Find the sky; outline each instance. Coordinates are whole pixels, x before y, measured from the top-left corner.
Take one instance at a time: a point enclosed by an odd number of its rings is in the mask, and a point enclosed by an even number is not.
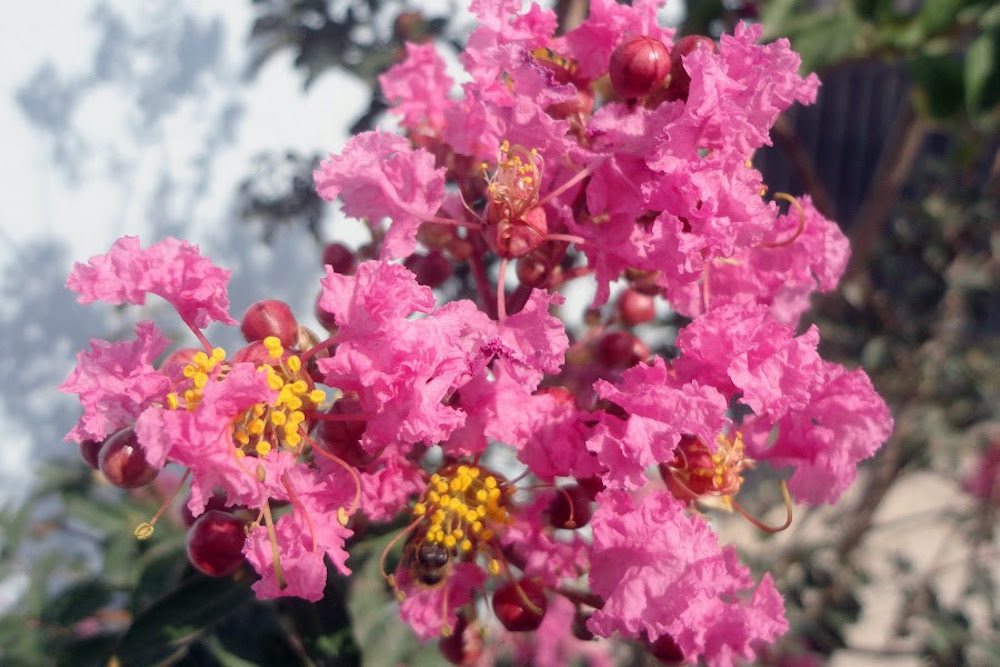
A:
[[[0,421],[5,431],[0,468],[0,504],[23,499],[37,462],[54,455],[76,455],[76,447],[60,439],[79,417],[78,401],[53,390],[75,366],[74,356],[92,337],[113,338],[128,332],[135,319],[151,318],[176,331],[178,325],[160,301],[121,315],[110,307],[80,306],[63,285],[72,263],[106,251],[119,235],[140,235],[144,245],[170,234],[199,244],[203,252],[234,272],[230,296],[236,317],[256,298],[285,298],[300,312],[311,312],[315,280],[322,274],[314,241],[298,228],[282,229],[271,248],[261,242],[259,230],[237,226],[232,217],[236,187],[248,173],[252,157],[264,150],[290,148],[305,154],[336,152],[347,138],[346,127],[368,106],[367,87],[347,74],[331,71],[305,91],[288,52],[276,56],[252,82],[246,78],[247,38],[252,19],[250,2],[175,0],[65,0],[49,3],[0,3],[0,123],[5,141],[0,160],[0,345]]]

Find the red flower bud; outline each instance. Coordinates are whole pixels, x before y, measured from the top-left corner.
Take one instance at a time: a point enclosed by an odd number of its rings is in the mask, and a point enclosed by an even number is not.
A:
[[[671,58],[669,50],[660,40],[647,36],[639,36],[625,40],[612,54],[609,65],[609,71],[612,87],[618,96],[625,99],[637,98],[648,94],[661,87],[670,69]]]
[[[259,341],[271,336],[277,337],[284,347],[292,347],[298,340],[298,324],[288,305],[282,301],[267,299],[255,303],[248,308],[241,322],[241,331],[248,342]]]
[[[152,481],[158,474],[159,470],[148,463],[138,442],[134,429],[130,426],[119,431],[106,440],[100,450],[98,457],[98,464],[101,471],[110,483],[121,488],[137,488],[145,485]]]
[[[334,272],[343,275],[352,275],[355,271],[357,263],[357,259],[353,251],[346,246],[340,243],[330,243],[324,247],[322,255],[322,264],[331,266]]]
[[[199,516],[187,534],[187,556],[196,569],[209,576],[220,577],[226,576],[236,571],[244,561],[243,550],[246,536],[243,520],[231,514],[218,510],[210,510]]]
[[[655,318],[655,305],[653,297],[628,288],[620,294],[617,303],[618,316],[625,325],[632,326],[650,321]]]
[[[523,580],[519,583],[509,579],[495,590],[492,601],[494,611],[497,617],[507,630],[514,632],[532,631],[538,629],[544,617],[547,606],[547,600],[543,588],[538,584],[529,580]]]
[[[452,275],[453,267],[448,258],[439,250],[432,250],[427,255],[413,254],[404,261],[404,266],[415,274],[418,283],[432,288],[440,286]]]
[[[591,504],[591,498],[587,491],[578,485],[570,485],[556,490],[556,494],[548,506],[549,524],[556,528],[567,529],[576,529],[586,525],[591,519],[593,512]]]

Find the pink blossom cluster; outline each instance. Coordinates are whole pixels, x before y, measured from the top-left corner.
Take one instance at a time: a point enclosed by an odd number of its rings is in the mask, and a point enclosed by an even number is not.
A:
[[[149,292],[170,301],[204,349],[180,349],[158,363],[171,341],[150,321],[137,324],[134,341],[93,341],[62,389],[80,396],[84,414],[68,439],[101,442],[128,428],[150,467],[178,464],[190,472],[190,512],[200,515],[215,499],[256,511],[242,552],[258,574],[257,595],[321,598],[329,561],[348,575],[346,542],[367,525],[406,517],[401,559],[387,579],[400,601],[400,614],[423,640],[444,636],[441,651],[466,661],[485,656],[476,599],[492,596],[495,615],[517,639],[516,658],[557,666],[577,656],[608,665],[605,638],[629,638],[670,659],[724,665],[752,659],[787,629],[782,598],[769,574],[757,580],[696,508],[702,500],[745,514],[737,497],[746,472],[764,464],[784,474],[790,503],[835,503],[891,431],[892,418],[865,373],[825,361],[818,355],[819,331],[797,327],[813,293],[834,289],[849,255],[845,236],[804,197],[771,196],[750,159],[783,109],[814,100],[819,80],[798,75],[799,59],[783,40],[760,46],[760,28],[748,25],[676,60],[671,75],[637,97],[621,97],[609,83],[609,64],[641,49],[619,50],[637,36],[667,53],[680,47],[656,18],[660,2],[595,0],[583,25],[559,37],[553,12],[511,0],[475,0],[471,8],[479,23],[459,58],[468,79],[457,89],[435,45],[407,45],[406,58],[379,79],[404,134],[380,130],[358,134],[314,173],[319,194],[370,225],[375,260],[327,265],[317,306],[330,333],[325,339],[296,324],[242,325],[249,345],[231,355],[212,346],[202,331],[210,322],[228,323],[227,275],[187,243],[168,239],[142,249],[137,239],[124,237],[108,253],[76,266],[67,282],[82,301],[142,304]],[[572,337],[557,313],[565,306],[559,287],[586,276],[596,280],[595,314],[624,280],[626,292]],[[639,334],[657,299],[682,317],[670,359],[652,352]],[[446,275],[464,266],[476,294],[438,303],[441,261]],[[517,457],[515,476],[485,466],[491,451],[505,448]],[[792,203],[784,214],[775,198]]]

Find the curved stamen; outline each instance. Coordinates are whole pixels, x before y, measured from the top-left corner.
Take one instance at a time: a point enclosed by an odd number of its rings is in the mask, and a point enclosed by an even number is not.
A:
[[[793,505],[788,490],[786,481],[782,479],[780,483],[781,490],[786,509],[786,520],[782,525],[775,527],[764,524],[750,515],[737,501],[732,500],[732,505],[736,511],[753,524],[762,530],[771,534],[777,533],[786,529],[791,525],[793,517]]]
[[[786,193],[781,192],[777,192],[772,196],[776,199],[781,199],[787,201],[796,208],[799,220],[795,232],[788,238],[784,240],[776,242],[762,242],[758,247],[767,248],[777,248],[786,246],[792,243],[800,236],[804,229],[805,221],[804,211],[801,205],[796,198]]]
[[[286,471],[281,477],[281,481],[283,486],[288,493],[290,502],[295,510],[301,512],[307,523],[312,540],[312,544],[311,551],[315,552],[317,548],[317,541],[316,534],[311,517],[299,499],[292,485]]]

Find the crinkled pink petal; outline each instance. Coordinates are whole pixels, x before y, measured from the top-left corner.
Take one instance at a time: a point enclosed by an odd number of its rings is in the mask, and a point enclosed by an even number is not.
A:
[[[713,442],[726,425],[727,400],[718,390],[695,381],[681,384],[671,376],[662,358],[656,358],[651,365],[641,364],[625,371],[617,386],[603,380],[594,384],[599,396],[623,408],[629,415],[625,425],[616,425],[610,416],[587,444],[607,470],[604,479],[607,485],[635,488],[646,483],[641,471],[647,467],[671,460],[682,435],[694,435],[706,442]]]
[[[120,429],[131,424],[149,405],[164,402],[170,387],[170,379],[153,367],[153,362],[170,344],[153,322],[143,321],[135,326],[136,339],[132,341],[109,342],[98,339],[90,339],[90,352],[82,351],[77,354],[77,367],[59,387],[60,392],[79,394],[84,413],[79,421],[66,436],[67,440],[81,442],[88,439],[101,440]]]
[[[419,494],[426,486],[421,469],[407,459],[392,457],[383,457],[379,460],[383,465],[373,472],[358,471],[361,482],[361,507],[365,517],[373,521],[390,521],[407,506],[409,500]]]
[[[117,305],[125,303],[144,305],[147,292],[157,294],[172,304],[185,322],[202,329],[214,320],[232,325],[237,322],[228,315],[229,303],[227,289],[230,271],[213,266],[208,258],[201,256],[198,246],[172,238],[167,238],[142,250],[137,237],[125,236],[116,241],[108,253],[91,257],[86,264],[76,263],[67,280],[66,287],[79,293],[79,302],[85,304],[100,300]]]
[[[762,644],[768,643],[787,630],[782,601],[767,576],[752,594],[753,584],[748,569],[738,564],[733,548],[721,549],[711,528],[701,518],[685,515],[683,503],[666,491],[653,491],[637,502],[624,492],[606,491],[598,495],[600,506],[593,516],[593,549],[589,579],[592,591],[604,598],[604,606],[592,615],[587,627],[602,637],[618,632],[631,637],[647,636],[651,641],[663,635],[671,635],[688,661],[731,666],[739,659],[752,660]]]
[[[267,385],[266,375],[249,364],[235,364],[222,380],[210,379],[203,391],[202,399],[194,411],[157,408],[146,409],[136,422],[136,433],[150,463],[158,466],[169,460],[186,466],[192,472],[190,509],[194,515],[199,515],[219,485],[227,495],[229,504],[256,507],[263,498],[284,496],[279,480],[282,472],[293,465],[295,457],[284,451],[274,452],[264,460],[237,458],[232,426],[234,420],[256,403],[274,403],[278,394]],[[257,479],[256,465],[263,465],[268,473],[263,483]]]
[[[445,111],[455,104],[449,97],[453,82],[446,72],[446,64],[438,54],[433,43],[421,44],[406,43],[406,59],[380,76],[379,80],[384,96],[392,104],[391,111],[403,117],[399,124],[417,134],[437,135],[445,125]]]
[[[540,582],[546,587],[555,587],[578,578],[581,572],[587,571],[589,545],[577,535],[566,541],[555,539],[550,526],[544,525],[544,514],[556,492],[539,495],[530,505],[523,507],[500,537],[500,542],[518,558],[520,568],[526,577]]]
[[[329,202],[340,196],[345,214],[359,218],[370,218],[374,223],[386,217],[392,221],[383,243],[381,254],[383,259],[397,259],[411,254],[416,247],[416,234],[421,221],[436,213],[444,198],[444,169],[435,169],[435,157],[427,151],[412,148],[408,140],[401,136],[377,130],[356,135],[349,140],[340,155],[332,155],[313,173],[318,194]]]
[[[819,385],[804,408],[784,415],[777,423],[777,436],[772,446],[767,445],[770,429],[747,440],[748,455],[756,459],[765,460],[777,467],[791,465],[796,469],[788,483],[790,491],[797,500],[812,504],[835,503],[855,478],[859,462],[872,456],[892,433],[893,420],[887,405],[874,389],[868,376],[860,369],[849,371],[837,365],[825,363],[818,373]]]
[[[424,642],[440,637],[446,622],[450,628],[455,628],[457,621],[456,610],[471,601],[482,588],[487,576],[481,568],[471,563],[459,563],[454,565],[442,585],[434,588],[428,588],[412,579],[407,568],[401,565],[395,574],[399,588],[406,596],[399,606],[400,618],[409,624],[418,638]],[[447,594],[447,606],[443,604]],[[446,607],[448,616],[443,615]]]
[[[674,364],[679,376],[700,378],[727,393],[738,391],[742,394],[741,400],[757,414],[777,419],[790,410],[798,410],[808,404],[814,391],[822,381],[823,362],[816,351],[819,335],[814,326],[797,338],[791,328],[778,322],[764,305],[740,303],[717,308],[698,318],[680,332],[676,343],[683,353]]]

